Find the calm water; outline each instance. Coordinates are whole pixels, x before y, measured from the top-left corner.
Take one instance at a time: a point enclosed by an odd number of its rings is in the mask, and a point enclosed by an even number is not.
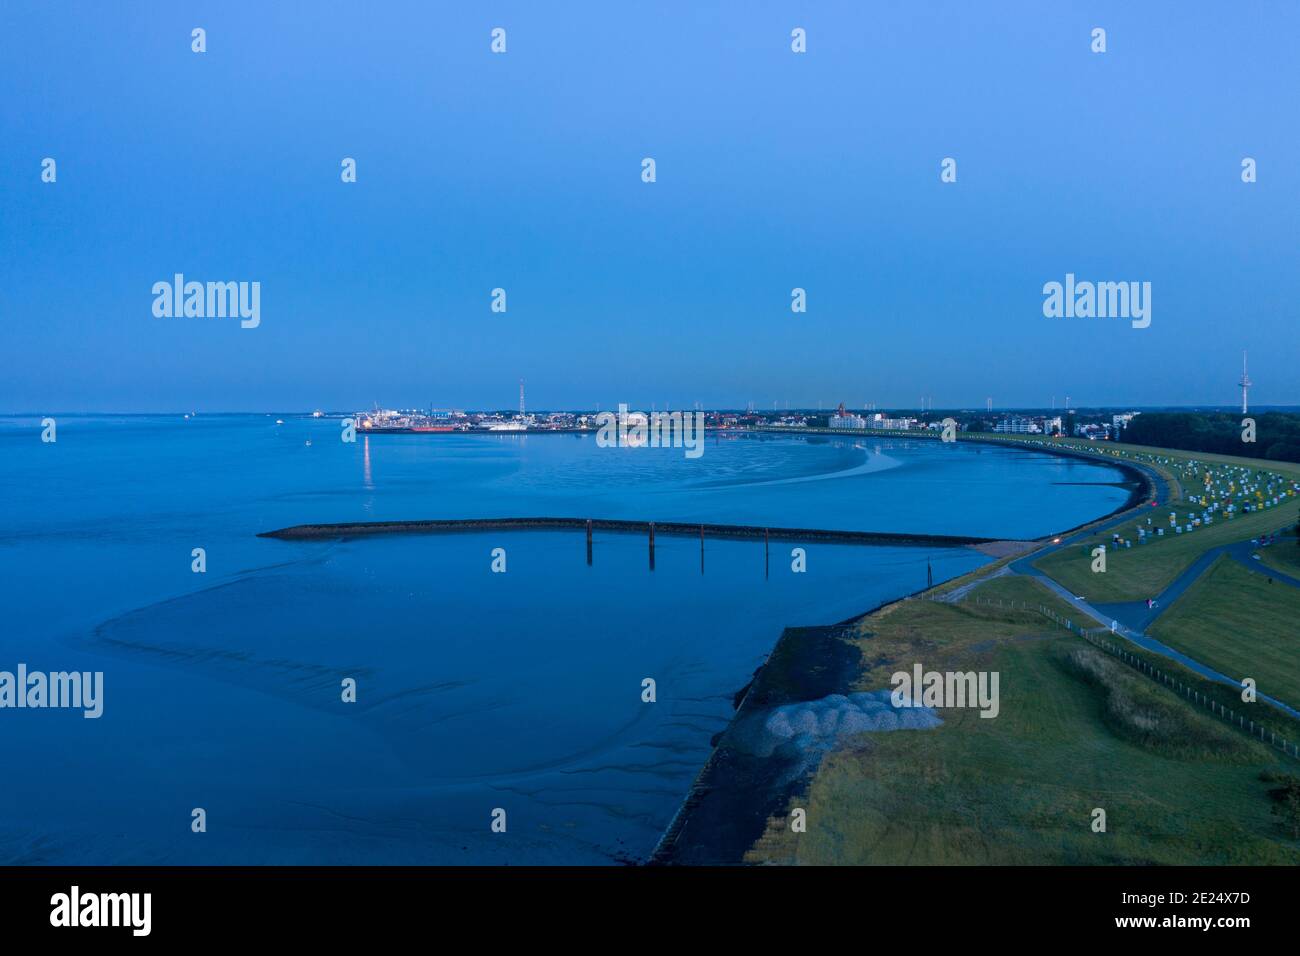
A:
[[[938,580],[965,572],[983,560],[974,551],[808,545],[808,573],[790,573],[789,545],[775,545],[766,577],[761,542],[707,542],[702,573],[698,540],[659,538],[653,573],[640,536],[598,535],[590,568],[581,533],[462,534],[330,542],[286,542],[255,538],[257,531],[316,521],[531,515],[609,517],[1029,537],[1079,524],[1124,502],[1107,467],[995,447],[862,439],[712,438],[698,461],[671,449],[600,449],[590,436],[376,436],[345,446],[336,421],[283,416],[283,427],[267,416],[60,418],[57,444],[41,444],[36,419],[0,419],[0,564],[10,625],[0,631],[0,670],[102,670],[106,686],[103,718],[85,721],[79,711],[0,709],[0,862],[101,863],[134,862],[599,862],[641,858],[654,845],[733,710],[730,703],[786,625],[833,622],[924,585],[927,557]],[[193,807],[208,810],[208,833],[189,832]],[[207,549],[207,574],[189,570],[194,547]],[[507,573],[491,573],[491,550],[506,549]],[[495,807],[507,811],[507,833],[488,828]],[[357,703],[339,700],[344,678],[357,681]],[[640,700],[645,677],[657,681],[657,702]]]

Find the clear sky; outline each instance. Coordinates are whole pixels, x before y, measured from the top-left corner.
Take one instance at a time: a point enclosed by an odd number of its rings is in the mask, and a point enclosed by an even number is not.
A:
[[[1031,404],[1232,404],[1242,348],[1250,348],[1253,403],[1297,403],[1300,113],[1300,7],[1291,2],[665,2],[81,3],[5,1],[0,8],[0,411],[345,409],[364,406],[512,407],[524,377],[531,408],[781,404],[915,407],[925,393],[936,407]],[[178,272],[196,280],[261,282],[261,326],[247,330],[230,319],[155,318],[151,287]],[[1152,283],[1152,322],[1043,316],[1044,282],[1083,279]],[[791,288],[807,289],[808,312],[791,313]],[[1258,183],[1241,182],[1242,157],[1257,159]],[[506,28],[507,54],[490,52],[492,28]],[[957,183],[940,182],[942,158],[957,159]],[[340,182],[342,158],[356,158],[358,182]],[[492,288],[506,288],[508,312],[490,312]],[[207,53],[191,52],[192,28],[207,29]],[[1105,27],[1107,52],[1091,53],[1091,29]],[[793,28],[807,30],[807,54],[790,51]],[[657,160],[657,183],[641,182],[642,158]],[[43,158],[57,160],[57,182],[41,183]]]

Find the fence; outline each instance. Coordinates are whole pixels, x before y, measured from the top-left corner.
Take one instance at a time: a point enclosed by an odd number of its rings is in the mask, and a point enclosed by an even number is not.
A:
[[[967,603],[1010,610],[1022,610],[1040,614],[1148,677],[1163,684],[1232,726],[1279,750],[1285,755],[1300,759],[1300,745],[1250,720],[1158,668],[1145,659],[1101,637],[1111,632],[1105,627],[1085,628],[1064,617],[1045,605],[1032,605],[1026,602],[1007,601],[964,596],[945,601],[943,595],[923,595],[921,599],[945,603]]]

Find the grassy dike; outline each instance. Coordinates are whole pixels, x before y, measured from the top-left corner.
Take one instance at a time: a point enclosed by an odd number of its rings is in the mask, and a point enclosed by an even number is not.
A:
[[[1048,555],[1034,562],[1036,567],[1075,593],[1086,596],[1090,603],[1116,603],[1140,600],[1159,594],[1209,548],[1245,540],[1275,531],[1289,519],[1293,523],[1296,509],[1289,504],[1228,520],[1216,520],[1214,525],[1180,535],[1173,535],[1168,531],[1163,539],[1125,549],[1108,549],[1106,574],[1098,574],[1091,571],[1091,551],[1096,545],[1109,545],[1111,528],[1097,533],[1090,539]],[[1189,511],[1188,505],[1180,503],[1171,508],[1153,509],[1153,527],[1167,526],[1167,513],[1172,509],[1181,516]],[[1113,530],[1133,540],[1139,525],[1145,527],[1145,518],[1136,518]]]
[[[1230,469],[1249,469],[1252,481],[1300,481],[1300,465],[1214,455],[1199,455],[1178,451],[1108,443],[1094,448],[1097,459],[1140,461],[1166,476],[1171,499],[1167,507],[1138,509],[1128,522],[1036,560],[1036,567],[1075,593],[1084,595],[1093,604],[1143,600],[1160,593],[1208,549],[1273,533],[1296,522],[1300,500],[1287,494],[1278,506],[1230,517],[1217,515],[1213,524],[1179,535],[1169,527],[1168,515],[1172,510],[1184,524],[1188,513],[1199,513],[1205,506],[1189,500],[1202,492],[1201,478],[1207,468],[1213,476]],[[1109,543],[1112,530],[1135,542],[1132,548],[1108,549],[1106,574],[1092,573],[1090,550],[1097,545]],[[1153,534],[1156,528],[1165,528],[1164,536],[1139,545],[1136,540],[1139,527]]]
[[[1274,545],[1260,551],[1262,562],[1266,567],[1289,575],[1296,578],[1300,578],[1300,545],[1293,533],[1284,537]]]
[[[892,605],[860,621],[858,642],[866,666],[855,690],[889,687],[889,674],[920,660],[927,670],[992,669],[1001,673],[1001,714],[985,720],[974,710],[942,710],[944,725],[932,730],[856,735],[831,753],[743,858],[750,863],[853,864],[1300,864],[1300,844],[1290,839],[1270,810],[1271,774],[1300,774],[1300,765],[1232,730],[1165,689],[1054,626],[1039,614],[1009,606],[1025,602],[1069,615],[1072,610],[1030,579],[1000,576],[977,586],[970,595],[1005,605],[908,601]],[[794,806],[807,810],[807,833],[791,833],[788,822]],[[1107,811],[1107,832],[1095,834],[1091,827],[1094,807]]]
[[[1289,703],[1300,702],[1300,590],[1280,583],[1269,584],[1266,569],[1252,570],[1222,555],[1150,629],[1151,635],[1236,680],[1254,678],[1259,691]]]
[[[997,670],[1001,678],[1001,714],[982,720],[976,710],[943,710],[944,723],[933,730],[859,734],[845,739],[779,800],[769,802],[767,825],[742,858],[754,864],[1300,864],[1300,846],[1272,812],[1282,779],[1300,776],[1300,763],[1206,712],[1205,698],[1289,741],[1300,740],[1300,722],[1264,704],[1243,705],[1237,688],[1209,681],[1154,653],[1130,646],[1126,651],[1192,689],[1201,706],[1062,629],[1021,603],[1073,618],[1079,613],[1029,577],[988,577],[1005,559],[937,588],[937,594],[964,587],[970,592],[961,604],[914,600],[888,605],[857,622],[858,677],[835,692],[888,688],[891,674],[920,661],[926,670]],[[1265,692],[1278,694],[1288,676],[1286,622],[1296,620],[1289,601],[1300,593],[1262,578],[1245,589],[1229,571],[1193,585],[1167,613],[1161,639],[1234,674],[1237,653]],[[1296,498],[1288,495],[1282,506],[1217,521],[1194,532],[1111,553],[1104,586],[1075,546],[1039,560],[1049,574],[1095,602],[1138,600],[1160,590],[1208,549],[1274,531],[1294,518]],[[1205,469],[1248,469],[1251,475],[1297,480],[1300,466],[1123,445],[1024,436],[967,435],[971,439],[1148,468],[1162,480],[1170,507],[1132,510],[1115,530],[1131,537],[1139,522],[1197,510]],[[1222,629],[1240,627],[1243,618],[1269,639],[1224,640]],[[1290,571],[1285,539],[1263,556]],[[806,810],[807,831],[791,832],[794,808]],[[1106,833],[1091,829],[1096,807],[1107,811]]]

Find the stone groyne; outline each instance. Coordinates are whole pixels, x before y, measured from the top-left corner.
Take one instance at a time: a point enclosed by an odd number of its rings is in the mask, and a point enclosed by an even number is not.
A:
[[[293,540],[341,538],[388,534],[427,534],[493,531],[558,530],[585,530],[640,534],[652,532],[659,535],[743,539],[763,539],[783,541],[822,541],[836,543],[875,545],[909,545],[939,547],[972,547],[991,544],[999,539],[957,535],[750,526],[709,523],[657,522],[631,520],[552,517],[510,517],[504,518],[443,519],[315,524],[298,525],[260,533],[259,537]]]

